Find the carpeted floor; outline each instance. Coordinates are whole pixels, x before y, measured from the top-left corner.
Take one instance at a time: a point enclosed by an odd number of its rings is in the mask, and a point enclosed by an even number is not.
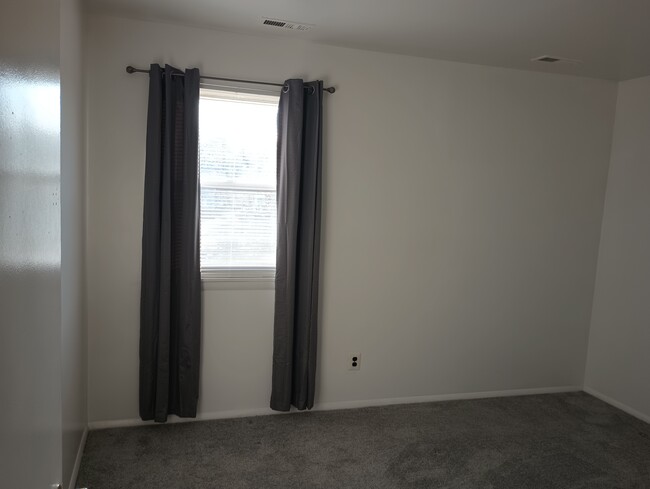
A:
[[[89,434],[77,485],[91,489],[215,488],[234,489],[282,488],[321,489],[411,488],[496,489],[650,489],[650,426],[584,393],[560,394],[403,405],[340,411],[318,412],[94,431]]]

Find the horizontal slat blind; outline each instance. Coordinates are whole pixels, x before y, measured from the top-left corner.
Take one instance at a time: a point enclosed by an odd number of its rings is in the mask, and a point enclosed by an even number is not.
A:
[[[201,235],[201,266],[203,270],[249,268],[266,268],[275,266],[276,231],[276,187],[277,97],[262,96],[254,94],[236,94],[212,90],[202,90],[200,106]]]

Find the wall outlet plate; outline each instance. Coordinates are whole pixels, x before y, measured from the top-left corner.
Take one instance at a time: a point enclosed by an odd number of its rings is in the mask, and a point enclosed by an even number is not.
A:
[[[348,369],[351,370],[360,370],[361,353],[351,353],[348,358]]]

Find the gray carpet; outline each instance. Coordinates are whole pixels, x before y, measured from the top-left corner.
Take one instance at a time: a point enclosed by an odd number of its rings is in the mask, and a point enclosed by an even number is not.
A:
[[[506,398],[417,404],[339,411],[318,412],[95,431],[89,434],[77,485],[91,489],[238,488],[350,488],[559,489],[650,489],[650,426],[584,393],[571,393]]]

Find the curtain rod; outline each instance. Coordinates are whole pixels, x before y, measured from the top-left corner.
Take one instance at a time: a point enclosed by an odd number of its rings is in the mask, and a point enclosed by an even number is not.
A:
[[[206,79],[233,82],[254,84],[272,86],[280,87],[284,87],[284,84],[248,80],[227,78],[201,75],[200,79]],[[137,73],[149,73],[149,70],[135,68],[130,65],[126,67],[126,72],[130,74]],[[335,87],[324,87],[323,91],[333,94],[336,90]]]

